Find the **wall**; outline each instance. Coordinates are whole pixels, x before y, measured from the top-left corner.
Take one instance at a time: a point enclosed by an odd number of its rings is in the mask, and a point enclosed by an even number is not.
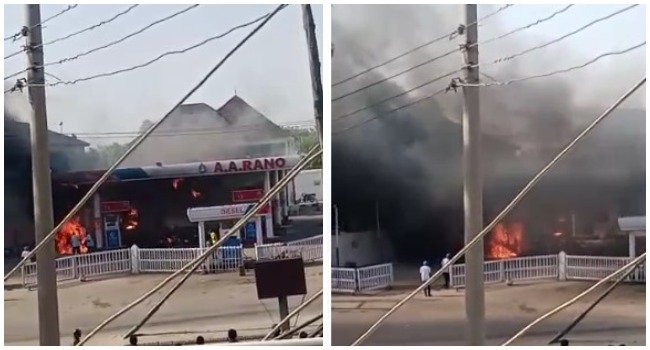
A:
[[[299,173],[293,180],[296,200],[300,198],[302,194],[315,193],[318,201],[323,201],[322,176],[322,169],[314,169],[312,170],[306,170]],[[293,201],[293,197],[291,200]]]
[[[340,232],[339,239],[339,251],[340,265],[343,267],[352,263],[360,267],[370,265],[378,264],[390,261],[390,255],[382,247],[381,240],[377,235],[376,231],[365,231],[361,232]],[[331,253],[332,259],[332,266],[336,265],[336,236],[332,235]]]

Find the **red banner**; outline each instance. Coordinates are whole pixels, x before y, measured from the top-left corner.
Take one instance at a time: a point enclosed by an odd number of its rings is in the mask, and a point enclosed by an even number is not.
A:
[[[129,201],[110,201],[106,202],[102,202],[101,205],[101,212],[104,213],[112,213],[127,212],[131,210],[130,203]]]
[[[263,189],[254,189],[252,190],[240,190],[232,191],[232,200],[234,203],[247,202],[255,202],[263,197]]]

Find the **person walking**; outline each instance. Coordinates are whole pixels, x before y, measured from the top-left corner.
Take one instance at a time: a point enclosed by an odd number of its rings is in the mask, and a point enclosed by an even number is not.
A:
[[[431,275],[431,269],[428,265],[428,261],[424,261],[419,271],[420,272],[421,282],[427,282]],[[424,293],[426,297],[432,296],[431,295],[431,286],[427,285],[424,290]]]
[[[449,289],[450,287],[450,277],[449,268],[445,268],[443,272],[443,275],[445,283],[445,289]],[[447,253],[441,262],[441,268],[442,268],[450,262],[450,255],[451,254]]]

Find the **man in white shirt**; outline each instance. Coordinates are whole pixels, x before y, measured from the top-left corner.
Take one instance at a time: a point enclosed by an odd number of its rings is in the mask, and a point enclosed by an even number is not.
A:
[[[443,273],[443,275],[445,282],[445,288],[448,289],[450,288],[450,277],[449,268],[446,268]],[[450,255],[448,252],[442,260],[441,264],[441,268],[443,267],[450,262]]]
[[[428,261],[424,261],[419,271],[420,273],[421,280],[423,283],[427,281],[430,278],[431,274],[431,269],[428,265]],[[424,290],[425,297],[426,296],[431,296],[431,287],[432,286],[428,285],[427,286]]]
[[[30,254],[30,250],[29,249],[26,245],[21,253],[21,258],[24,259]]]

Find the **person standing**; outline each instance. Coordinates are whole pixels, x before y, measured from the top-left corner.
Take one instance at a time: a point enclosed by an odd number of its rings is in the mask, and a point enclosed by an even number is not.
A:
[[[450,255],[451,254],[447,253],[441,262],[441,269],[442,267],[443,269],[444,267],[443,275],[445,283],[445,289],[449,289],[450,287],[450,277],[449,268],[444,268],[448,263],[450,262]]]
[[[76,255],[80,254],[80,238],[78,234],[76,233],[74,233],[70,238],[70,243],[72,247],[73,254]]]
[[[88,253],[92,253],[94,251],[95,245],[92,235],[87,235],[85,238],[85,243],[87,250]]]
[[[428,261],[424,261],[419,271],[420,273],[421,280],[424,284],[424,282],[428,281],[431,275],[431,269],[428,265]],[[425,287],[424,292],[425,296],[431,296],[431,288],[430,284]]]

